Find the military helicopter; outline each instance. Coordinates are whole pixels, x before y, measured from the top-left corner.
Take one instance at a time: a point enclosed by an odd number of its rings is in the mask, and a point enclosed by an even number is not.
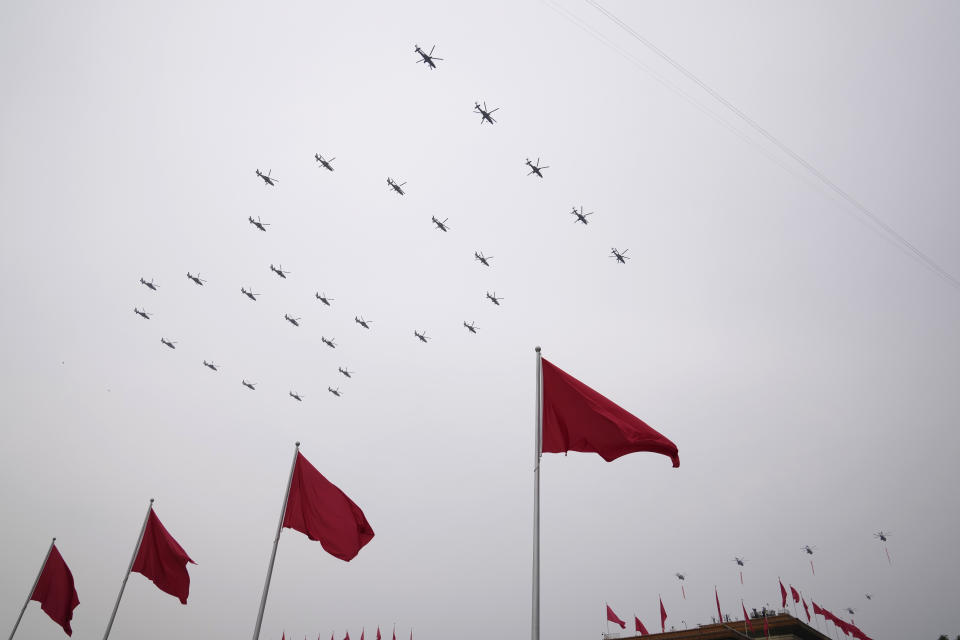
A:
[[[279,265],[279,267],[275,267],[270,263],[270,270],[272,271],[280,277],[286,280],[286,275],[291,272],[282,270],[282,265]]]
[[[742,567],[744,566],[744,564],[747,560],[744,558],[735,556],[735,557],[733,561],[738,565]]]
[[[675,572],[675,577],[682,581],[685,581],[686,574],[677,572],[676,574]]]
[[[293,325],[299,327],[299,323],[301,319],[302,318],[294,318],[290,316],[286,313],[284,316],[286,320],[292,324]]]
[[[329,302],[335,299],[328,297],[324,294],[317,292],[315,295],[317,299],[321,301],[325,306],[331,306]]]
[[[343,368],[339,367],[338,366],[338,371],[346,377],[348,378],[352,378],[352,374],[355,373]]]
[[[244,379],[243,381],[242,379],[242,384],[246,387],[251,390],[255,390],[256,383],[251,383]]]
[[[136,307],[135,306],[134,311],[134,312],[145,319],[150,319],[150,314],[144,310],[141,310]]]
[[[256,297],[260,295],[262,294],[257,294],[252,291],[252,287],[249,291],[242,287],[241,288],[241,292],[250,299],[254,301],[256,301]]]
[[[485,266],[490,267],[489,260],[493,260],[493,256],[485,256],[480,252],[475,252],[475,259],[481,262]]]
[[[681,583],[681,590],[683,598],[686,599],[685,593],[685,589],[683,583],[685,579],[686,574],[677,572],[679,573],[675,573],[675,575]]]
[[[464,320],[463,324],[471,333],[476,334],[478,329],[473,322],[469,323],[465,322]]]
[[[851,607],[847,607],[843,609],[851,615],[851,616],[855,615],[855,609]]]
[[[332,172],[335,170],[333,168],[330,163],[336,158],[324,159],[320,154],[315,154],[315,160],[324,168]]]
[[[577,216],[573,223],[580,222],[585,225],[589,224],[586,218],[590,215],[594,215],[592,214],[595,212],[583,213],[583,208],[581,205],[579,213],[575,206],[571,214]]]
[[[421,342],[426,343],[429,339],[429,338],[423,331],[422,333],[415,330],[414,333],[415,337],[419,339]]]
[[[448,218],[441,222],[434,216],[432,216],[432,221],[440,231],[447,232],[449,227],[448,228],[447,222]]]
[[[166,346],[172,349],[173,349],[177,348],[175,347],[176,341],[169,341],[162,337],[161,338],[161,342]]]
[[[333,338],[329,339],[328,339],[321,335],[321,339],[324,344],[331,348],[336,348],[336,346]]]
[[[340,397],[341,393],[338,388],[335,389],[328,386],[328,391],[338,397]]]
[[[250,224],[254,225],[256,227],[260,230],[264,232],[266,231],[265,226],[270,226],[270,223],[262,223],[259,217],[255,220],[250,216],[248,216],[248,220]]]
[[[865,597],[868,600],[872,600],[872,596],[873,597],[871,593],[867,593],[866,592]]]
[[[158,286],[154,284],[152,280],[148,281],[145,281],[141,276],[140,281],[140,283],[146,286],[152,290],[155,291],[157,290]]]
[[[618,263],[625,264],[626,259],[627,260],[631,258],[625,255],[629,250],[619,251],[615,248],[612,249],[610,256],[616,259]]]
[[[475,107],[474,111],[481,115],[481,125],[485,122],[490,122],[488,123],[493,124],[497,121],[492,117],[492,113],[496,112],[500,108],[496,108],[488,111],[486,103],[484,101],[482,109],[479,102],[475,102]]]
[[[292,391],[289,391],[289,396],[293,398],[299,402],[302,402],[302,398],[299,394]]]
[[[531,175],[535,174],[542,179],[543,178],[542,171],[550,166],[539,166],[540,159],[538,156],[536,163],[533,163],[527,158],[524,163],[532,169],[527,175]]]
[[[206,281],[201,278],[199,273],[195,276],[188,271],[186,275],[187,275],[188,279],[192,280],[196,285],[202,286]]]
[[[816,548],[815,546],[805,545],[804,544],[801,548],[803,551],[809,555],[813,555],[814,551]]]
[[[495,294],[491,295],[490,292],[486,292],[486,298],[488,299],[495,304],[495,305],[500,306],[500,302],[499,301],[503,299],[502,297],[498,298]]]
[[[355,315],[355,322],[361,326],[366,329],[370,329],[369,324],[370,324],[374,321],[369,321],[364,319],[361,317],[356,317]]]
[[[873,536],[881,541],[886,542],[888,538],[889,535],[890,537],[890,532],[879,531],[879,532],[873,534]]]
[[[418,45],[415,45],[415,53],[419,54],[422,59],[417,61],[417,63],[426,63],[431,70],[436,68],[434,61],[443,59],[432,55],[435,48],[435,44],[430,50],[429,54],[424,52]]]
[[[388,185],[397,193],[402,196],[406,193],[401,189],[407,183],[405,182],[399,184],[393,181],[391,177],[388,177],[387,180]]]
[[[205,360],[203,360],[203,365],[214,371],[218,371],[219,370],[218,365],[217,365],[212,362],[208,362]]]
[[[275,183],[280,180],[271,177],[271,170],[265,176],[258,168],[256,171],[256,175],[262,179],[266,185],[275,186]]]

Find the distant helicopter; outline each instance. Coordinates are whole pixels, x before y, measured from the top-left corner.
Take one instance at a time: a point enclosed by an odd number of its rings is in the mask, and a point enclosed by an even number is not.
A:
[[[332,172],[335,170],[333,168],[330,163],[336,158],[324,159],[320,154],[315,154],[315,160],[324,168]]]
[[[242,287],[241,288],[241,292],[250,299],[254,301],[256,301],[256,297],[260,295],[262,294],[257,294],[252,291],[252,287],[249,291]]]
[[[321,335],[321,339],[324,344],[331,348],[336,348],[336,346],[333,338],[329,339],[328,339]]]
[[[500,306],[500,302],[498,302],[504,298],[500,297],[496,297],[496,294],[491,295],[489,291],[487,292],[486,293],[486,298],[488,299],[495,304],[495,305]]]
[[[289,391],[289,396],[293,398],[299,402],[302,402],[302,398],[299,394],[292,391]]]
[[[355,316],[355,322],[361,326],[366,329],[370,329],[369,324],[372,324],[373,321],[366,320],[361,317],[359,317]]]
[[[485,266],[490,267],[489,260],[493,260],[493,256],[485,256],[480,252],[475,252],[475,259],[481,262]]]
[[[851,615],[851,616],[855,615],[855,609],[851,607],[847,607],[843,609]]]
[[[254,225],[256,227],[260,230],[266,232],[265,226],[270,226],[270,223],[262,223],[259,217],[255,220],[250,216],[248,216],[248,220],[250,224]]]
[[[175,347],[176,341],[169,341],[162,337],[161,338],[161,342],[166,346],[172,349],[173,349],[177,348]]]
[[[677,572],[679,573],[675,573],[675,578],[676,576],[679,580],[684,581],[686,576],[686,574]]]
[[[145,281],[141,276],[140,281],[140,283],[146,286],[152,290],[155,291],[157,290],[158,286],[154,284],[152,280],[148,281]]]
[[[328,386],[328,391],[338,397],[340,397],[341,393],[338,388],[335,389]]]
[[[316,298],[322,302],[325,306],[331,306],[329,302],[335,299],[327,297],[325,293],[323,294],[316,292]]]
[[[135,306],[134,311],[137,315],[149,320],[151,314],[150,314],[144,310],[141,310],[136,307]]]
[[[256,171],[256,175],[262,179],[266,185],[273,186],[277,186],[274,184],[280,180],[271,177],[271,170],[265,176],[258,168]]]
[[[290,316],[287,314],[283,315],[287,321],[293,325],[298,327],[300,326],[299,321],[300,323],[301,318],[294,318]]]
[[[355,373],[343,368],[339,367],[338,366],[338,371],[346,377],[348,378],[352,378],[352,374]]]
[[[492,113],[496,112],[500,108],[495,108],[489,111],[485,102],[484,101],[482,109],[479,103],[480,102],[475,102],[475,107],[474,111],[481,115],[481,125],[485,122],[490,122],[488,123],[493,124],[497,121],[492,117]]]
[[[251,390],[255,390],[256,383],[251,383],[244,379],[242,382],[243,385]]]
[[[417,61],[417,63],[426,63],[431,70],[436,68],[434,61],[443,59],[432,55],[435,48],[435,44],[430,50],[429,54],[424,52],[418,45],[415,45],[415,53],[419,54],[422,59]]]
[[[735,557],[733,561],[738,565],[742,567],[744,566],[744,564],[747,560],[744,558],[735,556]]]
[[[686,599],[685,593],[685,589],[683,585],[683,583],[685,580],[686,574],[677,572],[675,575],[681,583],[681,590],[683,598]]]
[[[286,280],[286,275],[290,273],[289,271],[284,271],[281,264],[279,267],[275,267],[270,263],[270,270],[272,271],[280,277]]]
[[[871,593],[867,593],[866,592],[865,597],[868,600],[872,600],[872,596],[873,597]]]
[[[212,362],[208,362],[205,360],[203,360],[203,365],[214,371],[218,371],[219,369],[218,365],[217,365]]]
[[[532,169],[527,175],[531,175],[535,174],[542,179],[543,178],[542,171],[550,166],[539,166],[540,159],[538,156],[536,163],[533,163],[527,158],[524,163]]]
[[[610,256],[615,258],[618,263],[625,264],[626,259],[627,260],[631,258],[625,255],[630,249],[623,250],[622,252],[617,250],[616,248],[612,248]]]
[[[187,275],[188,279],[192,280],[196,285],[203,286],[206,281],[200,277],[199,273],[195,276],[188,271],[186,275]]]
[[[426,343],[429,339],[429,337],[423,331],[422,333],[415,330],[414,333],[415,337],[419,339],[421,342]]]
[[[873,534],[873,537],[877,538],[881,541],[886,542],[889,536],[890,536],[890,532],[879,531],[879,532]]]
[[[391,177],[388,177],[387,180],[388,185],[397,193],[402,196],[406,193],[401,189],[407,183],[405,182],[399,184],[393,181]]]
[[[468,323],[464,320],[463,324],[471,333],[476,334],[478,329],[473,322],[469,323]]]
[[[803,551],[809,555],[813,555],[814,551],[816,548],[815,546],[805,545],[804,544],[801,548]]]
[[[448,231],[449,227],[447,223],[448,218],[443,220],[442,222],[438,220],[435,216],[432,216],[432,221],[436,226],[436,228],[444,232]]]
[[[580,222],[585,225],[589,224],[586,218],[590,215],[594,215],[592,214],[595,212],[583,213],[583,208],[581,205],[579,213],[575,206],[570,214],[577,216],[573,223]]]

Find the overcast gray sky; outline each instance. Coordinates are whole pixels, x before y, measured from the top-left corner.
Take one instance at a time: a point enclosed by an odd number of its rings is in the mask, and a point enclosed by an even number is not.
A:
[[[542,637],[585,640],[605,630],[603,604],[656,628],[660,593],[673,625],[709,622],[716,584],[725,612],[778,603],[777,576],[835,612],[852,605],[857,624],[876,639],[960,634],[957,606],[960,434],[960,290],[932,272],[676,71],[583,1],[478,3],[8,3],[0,29],[0,201],[1,451],[0,629],[11,628],[52,535],[73,572],[81,600],[72,624],[77,640],[101,638],[150,497],[161,520],[195,560],[188,606],[132,575],[112,633],[115,638],[250,637],[295,441],[309,460],[362,507],[377,535],[353,562],[342,563],[293,530],[282,534],[262,638],[373,634],[377,625],[419,638],[527,636],[529,616],[535,344],[555,363],[650,423],[680,446],[680,469],[661,456],[637,453],[608,464],[593,454],[545,455],[542,482]],[[960,275],[959,5],[954,2],[605,2],[604,6],[698,75],[956,276]],[[63,632],[33,603],[17,637],[58,639]],[[444,58],[435,72],[416,62],[415,42]],[[495,126],[480,125],[474,100],[499,108]],[[543,180],[526,176],[526,157],[550,166]],[[595,212],[588,227],[573,224],[571,206]],[[316,168],[313,153],[336,157],[333,174]],[[408,182],[404,198],[388,190],[386,176]],[[888,561],[873,532],[891,530]],[[258,167],[280,179],[269,189],[253,174]],[[610,247],[630,250],[626,266],[609,258]],[[814,577],[800,545],[816,545]],[[474,250],[495,256],[489,269],[472,259]],[[430,216],[449,219],[449,234],[432,228]],[[272,224],[264,234],[247,223],[248,215]],[[269,272],[271,262],[292,272],[286,281]],[[747,557],[742,587],[733,555]],[[689,572],[683,600],[674,572]],[[240,293],[241,285],[263,295],[254,304]],[[185,278],[187,270],[208,280],[202,289]],[[330,308],[313,298],[317,290],[335,298]],[[366,332],[353,316],[375,321]]]

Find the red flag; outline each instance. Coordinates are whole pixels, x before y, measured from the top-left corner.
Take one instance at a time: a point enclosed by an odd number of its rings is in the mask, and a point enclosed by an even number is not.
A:
[[[283,526],[297,530],[307,535],[309,539],[320,542],[324,549],[332,555],[345,561],[351,560],[374,537],[374,533],[360,508],[338,488],[330,482],[298,451],[284,517]]]
[[[607,620],[614,623],[619,625],[622,629],[626,627],[626,623],[619,618],[613,611],[611,607],[607,604],[606,609]]]
[[[814,612],[815,615],[819,615],[823,616],[824,615],[824,611],[816,602],[812,601],[813,608]]]
[[[394,627],[392,636],[392,640],[396,640],[396,634],[395,627]],[[411,631],[412,633],[412,630]]]
[[[140,573],[152,581],[161,590],[178,598],[183,605],[187,604],[190,578],[186,568],[187,563],[196,564],[164,527],[151,507],[145,529],[135,561],[131,570]]]
[[[745,621],[747,626],[751,633],[753,632],[752,624],[750,620],[749,616],[745,608],[745,606],[742,601],[742,607]]]
[[[800,596],[797,590],[791,585],[790,588],[791,594],[795,604],[800,602]]]
[[[782,606],[786,608],[787,598],[787,592],[781,580],[778,579],[782,598]]]
[[[365,630],[362,626],[362,628],[361,636],[360,640],[364,640]]]
[[[376,640],[381,640],[381,634],[379,626],[377,628]]]
[[[79,601],[72,574],[55,545],[52,543],[50,550],[30,599],[41,603],[41,609],[54,621],[62,627],[68,636],[72,636],[72,629],[70,623],[73,616],[73,610],[79,605]]]
[[[723,622],[723,617],[721,611],[718,594],[716,586],[715,587],[715,595],[718,614],[718,622],[721,623]]]
[[[801,601],[806,614],[807,619],[808,617],[808,622],[812,621],[811,620],[810,612],[808,607],[807,604],[803,598],[801,598]]]
[[[643,451],[659,453],[670,457],[675,468],[679,466],[678,450],[675,444],[642,421],[600,394],[542,358],[543,404],[542,427],[542,451],[559,453],[568,451],[595,452],[608,462],[629,453]]]
[[[764,613],[764,618],[763,616],[764,626],[764,634],[765,636],[769,637],[769,629],[767,617],[765,611]]]
[[[661,623],[662,631],[665,632],[665,622],[667,618],[667,611],[666,613],[662,600],[662,596],[660,599],[660,605]]]
[[[648,635],[648,631],[638,617],[635,616],[635,630],[641,634],[639,635]]]
[[[344,640],[350,640],[349,632],[347,629]]]

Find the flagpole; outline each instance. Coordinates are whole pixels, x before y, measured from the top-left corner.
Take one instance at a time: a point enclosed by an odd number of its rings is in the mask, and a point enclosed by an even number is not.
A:
[[[27,607],[35,592],[44,568],[54,545],[56,539],[55,536],[52,540],[36,578],[27,596],[27,598],[12,630],[8,640],[12,640]]]
[[[292,462],[286,490],[284,497],[276,534],[269,563],[265,582],[253,636],[253,640],[258,640],[259,636],[269,588],[280,536],[282,529],[284,519],[293,476],[299,451],[300,442],[295,442],[295,454]]]
[[[120,590],[102,640],[107,640],[111,630],[126,584],[139,550],[152,507],[154,500],[152,497],[149,502],[148,510],[145,516],[141,530],[127,570],[123,579]]]
[[[531,640],[539,640],[540,630],[540,541],[539,535],[540,507],[540,465],[542,445],[542,407],[543,403],[542,386],[542,374],[541,349],[538,345],[535,349],[536,355],[536,386],[535,409],[535,456],[534,479],[533,534],[532,603]]]

